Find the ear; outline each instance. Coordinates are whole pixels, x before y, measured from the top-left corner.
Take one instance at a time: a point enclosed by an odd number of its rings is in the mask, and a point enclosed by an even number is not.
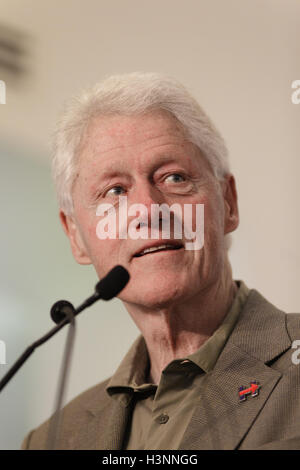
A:
[[[76,261],[80,264],[86,265],[92,263],[87,252],[86,248],[81,235],[79,229],[73,216],[67,215],[60,209],[59,215],[61,223],[63,227],[64,231],[69,239],[73,255]]]
[[[227,174],[222,182],[223,189],[224,207],[224,235],[228,233],[232,232],[238,227],[239,223],[239,214],[238,207],[237,194],[235,180],[234,176],[231,174]]]

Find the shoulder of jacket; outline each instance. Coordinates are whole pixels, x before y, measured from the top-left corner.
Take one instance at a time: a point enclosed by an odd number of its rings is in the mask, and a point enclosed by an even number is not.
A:
[[[110,402],[110,398],[106,391],[106,387],[111,378],[108,378],[100,383],[95,385],[84,391],[74,398],[63,408],[64,414],[74,410],[83,408],[87,409],[90,407],[92,407],[95,402],[103,401],[103,406]]]
[[[89,409],[95,408],[95,403],[100,411],[111,406],[111,399],[106,391],[106,387],[110,379],[110,378],[86,390],[71,400],[62,410],[62,428],[65,429],[74,430],[74,426],[79,429],[86,424],[89,418]],[[22,450],[35,449],[45,449],[46,446],[50,423],[52,416],[36,428],[30,431],[24,439],[21,448]]]
[[[287,313],[286,316],[286,324],[288,333],[292,341],[296,340],[300,340],[300,313]]]

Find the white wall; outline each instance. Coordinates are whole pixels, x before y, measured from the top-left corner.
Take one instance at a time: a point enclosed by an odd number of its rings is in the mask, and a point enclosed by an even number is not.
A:
[[[67,241],[59,225],[49,169],[49,143],[55,120],[64,100],[79,89],[111,74],[138,70],[166,72],[180,80],[191,90],[222,132],[229,147],[233,172],[237,179],[241,219],[240,227],[235,234],[231,254],[234,276],[245,280],[249,287],[254,287],[275,304],[288,311],[299,311],[300,250],[299,193],[300,106],[291,103],[291,81],[300,78],[300,3],[296,0],[190,0],[130,0],[123,2],[116,0],[1,0],[1,22],[18,27],[30,35],[31,53],[27,64],[31,71],[20,88],[7,80],[6,105],[0,105],[1,199],[1,261],[0,339],[7,343],[7,366],[0,365],[1,377],[26,346],[51,327],[48,311],[53,302],[60,298],[70,299],[76,305],[90,294],[97,279],[92,268],[79,266],[73,261]],[[0,396],[0,448],[19,448],[23,434],[49,416],[53,407],[58,368],[62,356],[65,333],[61,333],[34,355]],[[138,333],[137,329],[118,301],[95,305],[78,320],[78,331],[68,392],[68,399],[111,374]]]

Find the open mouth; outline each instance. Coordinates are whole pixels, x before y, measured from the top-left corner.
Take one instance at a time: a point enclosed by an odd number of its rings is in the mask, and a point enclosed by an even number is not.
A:
[[[138,253],[133,256],[135,257],[139,257],[144,256],[148,254],[164,251],[177,250],[178,250],[184,247],[183,246],[182,244],[173,245],[169,244],[163,244],[156,246],[147,248]]]

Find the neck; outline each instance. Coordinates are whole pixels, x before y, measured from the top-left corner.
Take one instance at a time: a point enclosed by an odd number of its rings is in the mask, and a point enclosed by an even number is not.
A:
[[[237,290],[237,287],[233,280],[230,266],[228,262],[224,273],[218,280],[190,300],[163,308],[145,312],[136,306],[126,304],[127,309],[144,337],[150,358],[150,370],[148,380],[158,385],[162,371],[172,360],[184,357],[197,351],[215,331],[222,322],[229,310]]]

